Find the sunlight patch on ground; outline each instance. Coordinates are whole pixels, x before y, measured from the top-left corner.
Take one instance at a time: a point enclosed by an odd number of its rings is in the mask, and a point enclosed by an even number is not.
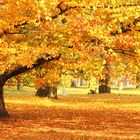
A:
[[[92,100],[91,97],[87,97],[85,98],[85,102],[79,98],[79,100],[76,100],[75,97],[71,98],[66,97],[68,98],[63,97],[61,100],[61,98],[57,100],[45,98],[31,97],[33,96],[26,98],[23,100],[24,97],[20,98],[6,98],[6,103],[17,104],[36,105],[40,106],[53,107],[58,107],[70,109],[80,109],[84,110],[89,109],[93,110],[98,108],[99,110],[106,109],[116,109],[121,110],[140,111],[140,102],[135,103],[131,102],[133,103],[126,102],[128,101],[124,99],[124,101],[117,99],[116,100],[110,99],[94,99],[94,96]],[[90,100],[92,101],[87,101]]]

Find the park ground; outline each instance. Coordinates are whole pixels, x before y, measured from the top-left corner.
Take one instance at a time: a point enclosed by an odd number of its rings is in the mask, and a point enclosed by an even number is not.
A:
[[[9,90],[5,91],[5,97],[6,107],[9,113],[10,117],[7,119],[0,120],[0,140],[140,140],[140,94],[138,94],[139,91],[132,91],[127,94],[124,91],[124,94],[117,93],[113,94],[102,94],[88,95],[83,93],[86,92],[80,89],[77,93],[75,88],[73,91],[68,91],[66,96],[59,95],[59,100],[44,98],[39,98],[34,96],[34,91],[28,89],[27,91],[23,90],[18,92],[14,90]]]

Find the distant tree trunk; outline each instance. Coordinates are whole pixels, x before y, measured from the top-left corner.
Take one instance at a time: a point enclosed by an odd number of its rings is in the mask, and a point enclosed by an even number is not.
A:
[[[17,90],[20,90],[21,88],[21,81],[17,80]]]
[[[7,118],[9,116],[6,110],[4,101],[3,92],[4,82],[0,80],[0,118]]]
[[[107,73],[104,78],[105,79],[100,79],[99,82],[99,93],[110,93],[111,91],[111,89],[108,85],[110,81],[110,77]]]
[[[57,94],[57,87],[52,87],[52,91],[53,97],[54,99],[58,99]]]
[[[109,85],[110,83],[110,74],[109,76],[110,70],[110,64],[109,60],[106,60],[106,64],[104,65],[103,74],[102,72],[102,77],[99,81],[99,93],[111,93],[111,89]]]
[[[76,87],[76,81],[74,80],[72,80],[71,85],[71,87]]]
[[[76,83],[76,87],[79,87],[83,85],[83,80],[80,78],[77,79],[75,85]]]
[[[50,95],[50,91],[51,87],[48,85],[45,86],[45,87],[37,89],[36,96],[43,97],[49,97]]]
[[[36,93],[36,96],[43,97],[55,98],[56,100],[57,96],[57,87],[52,87],[48,84],[46,84],[44,88],[38,89]]]
[[[80,87],[81,85],[81,79],[79,77],[77,80],[77,87]]]

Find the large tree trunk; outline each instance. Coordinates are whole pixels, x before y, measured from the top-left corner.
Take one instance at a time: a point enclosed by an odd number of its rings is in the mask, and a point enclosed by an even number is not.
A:
[[[140,88],[140,73],[139,71],[136,75],[136,88]]]
[[[3,95],[4,97],[3,92],[4,83],[0,81],[0,118],[7,118],[9,116],[6,110],[4,100],[4,98]]]

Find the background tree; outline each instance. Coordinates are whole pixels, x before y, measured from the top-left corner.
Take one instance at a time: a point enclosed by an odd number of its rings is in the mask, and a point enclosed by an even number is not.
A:
[[[35,76],[36,74],[35,79],[35,86],[37,90],[36,95],[36,96],[43,97],[50,97],[52,96],[53,98],[57,98],[57,88],[60,82],[61,66],[58,61],[60,60],[56,61],[55,61],[47,63],[42,67],[38,68],[36,71]],[[60,66],[57,66],[58,65]]]

